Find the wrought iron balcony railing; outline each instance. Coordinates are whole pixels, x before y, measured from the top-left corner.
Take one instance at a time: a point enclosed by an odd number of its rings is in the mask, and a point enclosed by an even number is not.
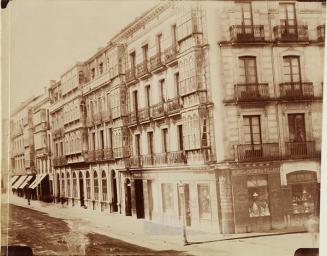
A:
[[[308,33],[308,26],[306,25],[280,25],[274,27],[274,36],[276,41],[283,42],[304,42],[309,40]]]
[[[167,153],[165,152],[161,153],[158,153],[154,155],[154,165],[158,166],[163,165],[167,165],[168,163],[167,157]]]
[[[105,148],[104,151],[104,157],[103,155],[104,160],[112,160],[113,158],[113,150],[110,148]]]
[[[121,158],[129,157],[130,155],[130,148],[128,146],[125,146],[121,147],[113,148],[113,154],[114,158],[118,159]]]
[[[253,84],[237,84],[234,86],[235,94],[235,100],[238,101],[252,101],[265,100],[269,98],[269,92],[268,83],[255,83]]]
[[[131,68],[133,69],[126,70],[126,83],[130,83],[136,80],[135,72],[135,68]]]
[[[102,161],[104,157],[104,150],[103,149],[99,149],[95,151],[95,157],[96,161]]]
[[[285,157],[293,159],[294,158],[305,158],[318,157],[320,156],[320,152],[317,151],[315,147],[315,141],[305,141],[303,142],[286,142],[285,145]]]
[[[137,78],[144,78],[149,76],[150,74],[148,68],[148,61],[146,60],[141,63],[137,64],[136,69],[137,72],[136,73]]]
[[[151,117],[154,118],[159,118],[165,116],[165,103],[163,102],[161,102],[156,104],[152,106],[151,107]]]
[[[148,108],[145,108],[138,110],[138,118],[139,122],[145,122],[150,120],[150,109]]]
[[[165,49],[164,54],[164,61],[166,65],[171,66],[172,66],[177,63],[177,50],[176,45],[173,45],[169,47],[170,48]]]
[[[169,165],[172,164],[172,165],[177,164],[186,164],[187,160],[185,155],[183,151],[171,151],[173,152],[168,152],[167,157],[167,161]]]
[[[108,122],[112,121],[111,114],[108,110],[107,111],[103,111],[101,115],[102,115],[102,121],[104,122]]]
[[[317,28],[317,33],[318,37],[317,37],[319,42],[324,42],[325,40],[325,25],[319,25]]]
[[[156,54],[150,58],[150,68],[151,72],[155,72],[155,71],[163,69],[164,67],[162,60],[162,54],[161,52]]]
[[[182,107],[180,103],[180,97],[175,97],[175,98],[167,100],[167,112],[168,114],[172,114],[179,113]]]
[[[95,158],[96,160],[95,155],[95,151],[93,150],[89,150],[87,153],[87,162],[95,162]]]
[[[180,81],[179,80],[180,95],[183,96],[193,93],[202,88],[202,80],[200,76],[193,76]]]
[[[244,43],[263,42],[265,39],[264,30],[264,26],[262,25],[234,25],[230,27],[231,41],[234,42]]]
[[[135,168],[142,167],[142,158],[139,154],[138,156],[131,156],[129,159],[129,165],[131,168]]]
[[[314,85],[310,82],[288,82],[284,83],[280,83],[280,98],[282,99],[291,100],[306,99],[310,99],[314,97],[313,86]]]
[[[128,115],[128,125],[133,125],[137,124],[137,122],[138,120],[136,111],[132,111],[134,112],[130,112]]]
[[[97,125],[101,124],[102,120],[102,113],[100,112],[98,112],[94,114],[93,119],[94,124]]]
[[[90,114],[89,112],[90,116],[87,116],[86,119],[86,126],[89,127],[93,126],[94,125],[94,121],[93,117],[91,113]]]
[[[263,143],[261,144],[241,144],[236,146],[236,152],[237,156],[236,157],[237,161],[242,162],[251,161],[272,160],[276,160],[280,159],[280,151],[279,144],[277,143]]]
[[[143,166],[153,166],[154,164],[154,154],[148,154],[146,155],[142,155],[142,160]]]

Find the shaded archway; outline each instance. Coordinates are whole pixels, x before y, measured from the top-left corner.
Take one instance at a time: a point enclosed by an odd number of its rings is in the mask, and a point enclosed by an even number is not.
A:
[[[84,200],[84,184],[82,172],[79,172],[79,183],[80,199],[80,205],[83,206],[85,205]]]
[[[118,204],[117,195],[117,183],[116,174],[114,170],[112,170],[111,174],[112,190],[112,210],[113,212],[117,212],[118,211],[118,207],[117,202]]]
[[[129,179],[126,179],[125,186],[125,214],[126,216],[130,216],[132,215],[131,198],[131,183]]]

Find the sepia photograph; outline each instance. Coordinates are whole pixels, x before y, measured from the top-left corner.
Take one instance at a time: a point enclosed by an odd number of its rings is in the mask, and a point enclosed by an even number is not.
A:
[[[126,255],[205,256],[313,256],[324,255],[319,248],[324,240],[320,231],[327,212],[320,203],[327,200],[322,170],[324,141],[323,94],[324,81],[326,0],[218,0],[214,1],[142,0],[8,0],[1,3],[1,256],[63,255],[122,256]]]

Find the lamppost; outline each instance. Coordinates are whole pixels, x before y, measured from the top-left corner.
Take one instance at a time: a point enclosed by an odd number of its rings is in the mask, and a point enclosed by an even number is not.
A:
[[[179,193],[181,209],[182,224],[182,234],[183,238],[184,246],[188,245],[189,243],[187,239],[186,230],[186,218],[185,201],[185,185],[181,182],[183,181],[179,181],[178,184]]]

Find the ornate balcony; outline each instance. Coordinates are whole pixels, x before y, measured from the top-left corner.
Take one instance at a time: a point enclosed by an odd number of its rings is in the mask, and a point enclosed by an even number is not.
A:
[[[131,126],[136,125],[138,120],[137,117],[137,115],[135,111],[131,112],[128,114],[128,125]]]
[[[128,84],[132,84],[136,82],[137,81],[136,79],[135,72],[135,68],[131,68],[133,69],[126,70],[126,83]]]
[[[307,141],[303,142],[286,142],[285,145],[285,158],[297,159],[298,158],[305,158],[320,157],[320,152],[318,152],[315,148],[315,141]]]
[[[187,160],[185,155],[183,151],[171,151],[173,152],[168,152],[167,157],[167,161],[169,165],[182,164],[186,164]]]
[[[156,54],[150,58],[150,68],[151,72],[156,73],[158,73],[165,69],[165,67],[162,61],[162,53],[158,53]]]
[[[111,122],[112,121],[111,114],[109,111],[103,111],[102,114],[102,121],[105,122]]]
[[[256,83],[254,84],[237,84],[234,86],[235,94],[235,100],[238,102],[246,101],[244,102],[253,101],[263,101],[269,99],[269,91],[268,84],[266,83]]]
[[[104,151],[104,157],[103,155],[104,160],[112,160],[113,158],[113,150],[110,148],[105,148]]]
[[[154,165],[159,166],[163,165],[167,165],[168,164],[167,153],[165,152],[163,153],[159,153],[155,154],[154,163]]]
[[[154,164],[154,156],[153,154],[149,154],[147,155],[142,155],[142,163],[144,167],[149,166],[153,166]]]
[[[175,97],[175,98],[167,100],[167,111],[168,115],[179,114],[182,107],[180,103],[180,97]]]
[[[87,162],[95,162],[95,151],[93,150],[89,150],[87,153],[87,158],[86,156]]]
[[[193,76],[188,78],[187,78],[179,82],[180,94],[181,96],[185,96],[189,94],[191,94],[197,91],[202,88],[202,82],[201,77],[197,76]]]
[[[148,60],[144,61],[136,66],[137,74],[136,73],[137,78],[144,79],[148,78],[151,74],[148,69],[148,61],[146,61]]]
[[[148,108],[144,108],[139,110],[138,111],[138,120],[140,123],[150,121],[150,109]]]
[[[173,45],[168,48],[164,50],[164,59],[165,65],[169,66],[173,66],[177,64],[178,63],[177,58],[177,49],[176,45]]]
[[[261,144],[241,144],[236,146],[236,161],[240,162],[255,161],[272,160],[276,160],[280,159],[280,153],[279,144],[277,143],[265,143]]]
[[[137,168],[142,167],[142,157],[140,156],[131,156],[129,159],[129,166],[132,168]]]
[[[264,26],[262,25],[234,25],[230,27],[231,42],[243,43],[247,43],[264,42],[265,40],[264,30]]]
[[[96,161],[102,161],[104,157],[104,150],[103,149],[99,149],[95,151],[95,157]]]
[[[102,116],[101,112],[98,112],[94,114],[93,119],[94,125],[98,125],[102,123]]]
[[[92,127],[94,124],[94,120],[92,114],[91,116],[87,116],[86,119],[86,126],[88,127]]]
[[[64,129],[62,128],[58,128],[54,130],[52,134],[53,138],[55,139],[63,137],[64,133]]]
[[[151,117],[155,119],[158,118],[164,117],[165,115],[165,106],[164,102],[161,102],[152,106],[151,107]]]
[[[113,151],[113,157],[116,159],[128,157],[130,156],[130,148],[127,146],[125,146],[123,147],[114,148]]]
[[[313,84],[309,82],[304,83],[298,82],[289,82],[285,83],[281,83],[280,86],[280,98],[282,99],[289,100],[293,100],[310,99],[314,98],[313,88]]]
[[[275,26],[273,30],[275,39],[278,42],[306,42],[309,40],[308,33],[308,29],[307,25],[296,25],[292,26],[288,25],[289,26],[283,25],[278,25],[280,26]]]
[[[53,165],[54,167],[58,167],[65,166],[67,164],[67,160],[65,156],[61,156],[57,157],[54,157],[53,160]]]
[[[325,42],[325,25],[319,25],[317,28],[317,33],[318,37],[317,37],[319,42]]]

